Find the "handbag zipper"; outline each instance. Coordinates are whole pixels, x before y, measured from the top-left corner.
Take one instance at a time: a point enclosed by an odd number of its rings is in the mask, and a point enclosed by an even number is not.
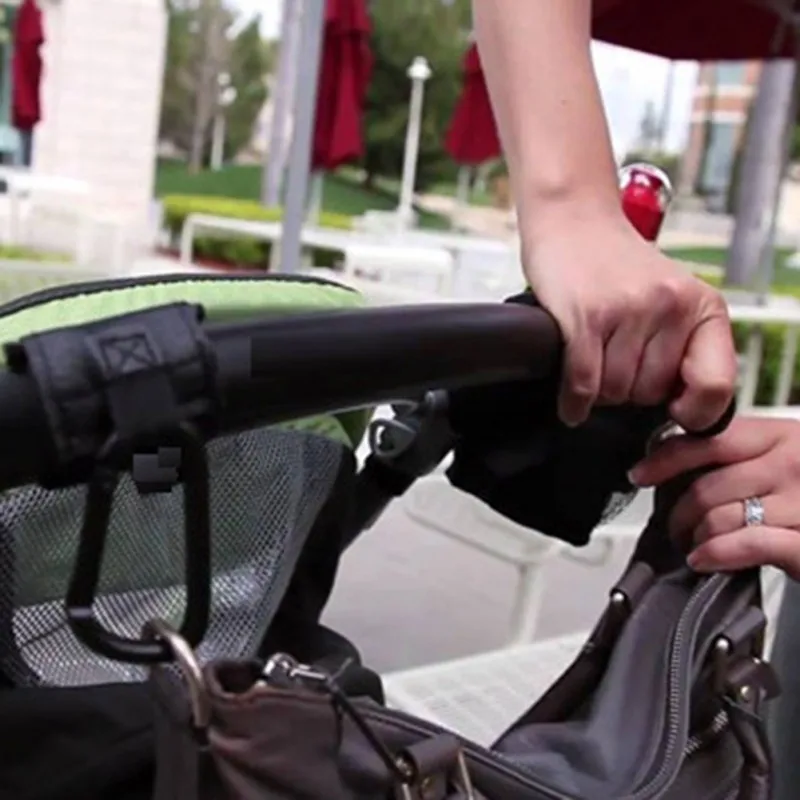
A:
[[[704,581],[693,591],[679,620],[673,639],[670,656],[667,701],[667,735],[661,765],[655,775],[644,786],[619,800],[648,800],[659,797],[677,775],[684,758],[684,748],[677,748],[683,734],[689,744],[688,730],[684,735],[683,730],[688,725],[688,713],[684,705],[688,694],[689,665],[685,653],[687,646],[691,651],[698,607],[701,611],[720,594],[727,582],[727,576],[715,575]]]
[[[66,299],[80,295],[95,294],[107,291],[145,286],[154,286],[175,283],[198,283],[216,281],[239,282],[243,283],[268,281],[302,283],[338,288],[350,292],[357,293],[355,289],[329,280],[307,275],[260,274],[254,275],[239,275],[232,277],[225,275],[198,275],[190,273],[175,273],[158,276],[134,277],[89,281],[51,287],[40,290],[0,305],[0,318],[49,302]]]
[[[685,748],[678,748],[682,731],[688,722],[688,716],[683,706],[690,672],[687,667],[686,648],[692,646],[696,619],[705,608],[723,589],[727,580],[726,576],[716,575],[705,580],[693,590],[677,625],[671,648],[668,683],[667,736],[662,763],[655,775],[641,788],[618,800],[655,800],[674,778],[686,758],[702,749],[710,735],[719,735],[727,726],[727,715],[722,712],[713,720],[711,729],[692,737],[687,736]],[[470,742],[462,741],[463,750],[470,760],[497,771],[524,787],[538,792],[548,800],[583,800],[540,783],[529,774],[505,759]],[[265,680],[277,686],[300,685],[313,689],[325,691],[330,684],[331,677],[322,672],[300,664],[290,657],[280,654],[271,658],[264,670]],[[444,732],[442,728],[399,711],[359,706],[358,713],[365,719],[394,726],[417,736],[429,737]]]

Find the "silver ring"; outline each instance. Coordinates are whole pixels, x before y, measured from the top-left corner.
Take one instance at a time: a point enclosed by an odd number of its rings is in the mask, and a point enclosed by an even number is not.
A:
[[[761,499],[757,497],[752,497],[743,500],[744,510],[744,522],[747,527],[756,526],[764,525],[765,516],[764,507]]]

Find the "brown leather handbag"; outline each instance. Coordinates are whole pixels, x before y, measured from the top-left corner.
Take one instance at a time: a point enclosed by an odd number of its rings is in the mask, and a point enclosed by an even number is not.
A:
[[[611,590],[609,603],[577,659],[545,695],[488,749],[460,739],[450,732],[374,702],[348,696],[332,674],[277,653],[266,663],[251,661],[211,663],[201,670],[181,641],[162,626],[155,631],[171,642],[183,672],[157,666],[150,677],[156,700],[157,774],[155,800],[382,800],[393,797],[411,800],[763,800],[770,797],[771,763],[761,719],[763,701],[777,693],[776,677],[761,658],[765,626],[758,571],[700,576],[688,569],[669,541],[664,524],[676,487],[660,492],[653,515],[624,574]]]

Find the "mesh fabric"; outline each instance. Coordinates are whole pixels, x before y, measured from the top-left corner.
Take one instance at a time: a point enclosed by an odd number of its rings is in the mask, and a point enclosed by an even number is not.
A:
[[[212,622],[197,654],[202,662],[218,656],[246,656],[255,652],[281,600],[307,536],[335,484],[344,447],[337,440],[304,431],[264,428],[215,440],[208,445],[212,525]],[[66,621],[63,604],[84,511],[85,487],[48,491],[32,485],[0,497],[0,671],[18,685],[50,684],[64,686],[140,680],[146,676],[144,668],[105,659],[87,650],[74,636]],[[157,617],[179,625],[184,609],[184,545],[182,488],[170,493],[140,496],[129,476],[123,476],[116,494],[95,609],[100,622],[120,635],[138,637],[144,622]]]

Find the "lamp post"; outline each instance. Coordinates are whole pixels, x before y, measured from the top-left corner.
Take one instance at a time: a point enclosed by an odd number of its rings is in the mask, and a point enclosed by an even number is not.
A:
[[[425,82],[432,76],[432,71],[426,59],[421,56],[416,56],[406,73],[411,81],[411,90],[402,175],[399,204],[397,209],[398,221],[401,226],[406,227],[411,224],[413,217],[413,198],[419,150]]]
[[[226,114],[227,110],[237,97],[237,90],[230,85],[230,76],[226,73],[221,73],[218,78],[219,90],[217,109],[213,126],[210,164],[212,171],[219,171],[223,165],[226,128]]]
[[[271,270],[290,274],[298,272],[301,267],[301,231],[306,214],[317,93],[325,14],[325,0],[304,0],[300,51],[304,55],[299,64],[295,88],[292,136],[286,179],[286,194],[280,247],[271,248]]]
[[[302,45],[303,0],[292,0],[284,3],[279,62],[274,90],[272,95],[273,111],[267,148],[262,172],[261,203],[267,207],[279,205],[288,153],[291,120],[297,81],[299,53]]]

